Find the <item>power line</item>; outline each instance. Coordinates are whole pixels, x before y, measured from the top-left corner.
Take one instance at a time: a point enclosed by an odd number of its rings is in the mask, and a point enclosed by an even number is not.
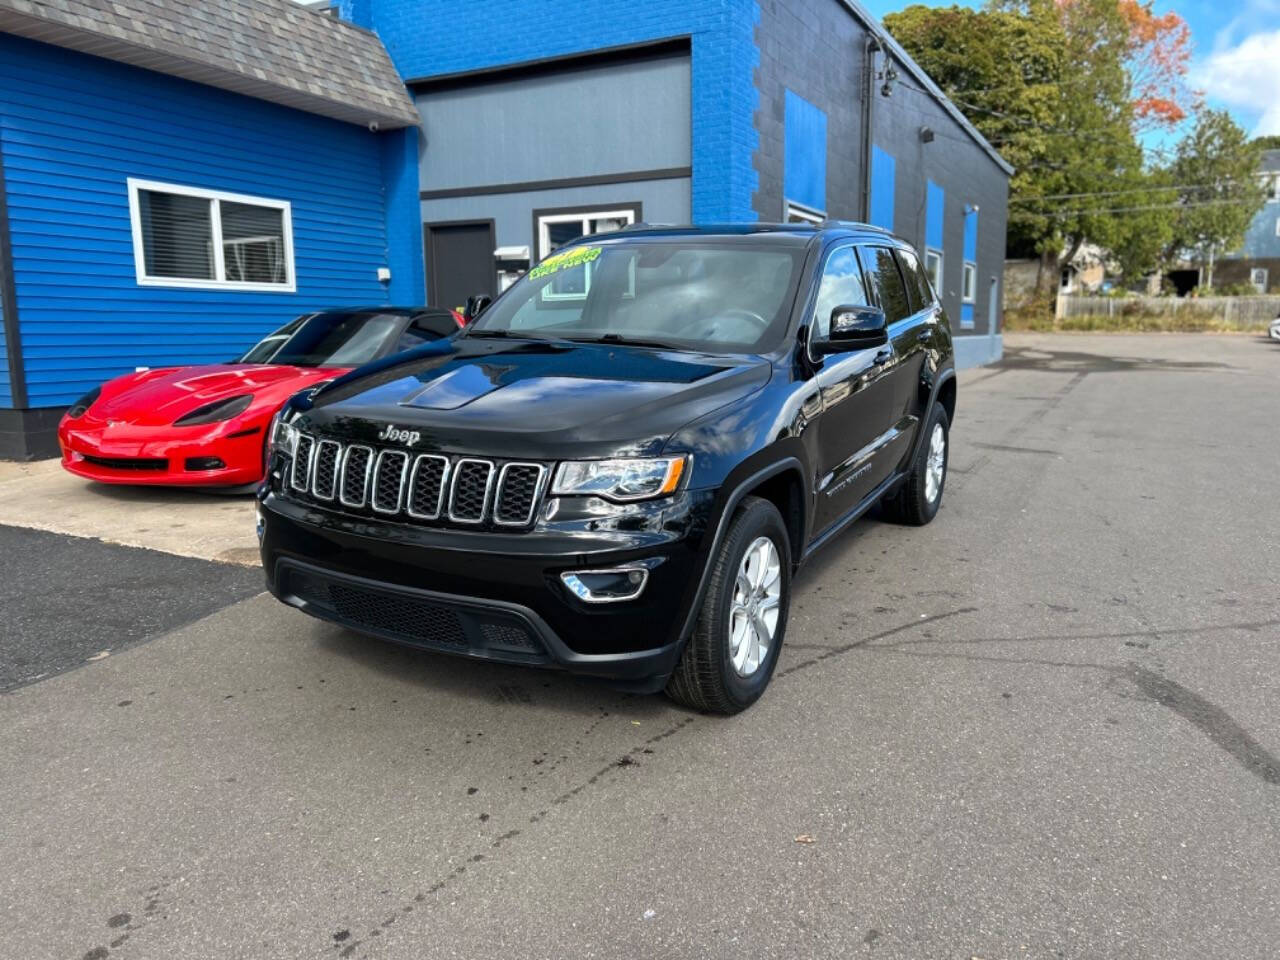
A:
[[[1202,207],[1241,204],[1240,200],[1212,200],[1210,201],[1194,201],[1182,203],[1106,208],[1069,210],[1039,211],[1012,211],[1011,216],[1052,218],[1050,217],[1086,216],[1132,212],[1165,210],[1176,211]]]
[[[1239,181],[1232,179],[1225,179],[1217,184],[1192,184],[1161,186],[1156,185],[1108,191],[1101,191],[1047,195],[1036,197],[1011,197],[1009,203],[1034,203],[1042,201],[1123,195],[1133,193],[1184,190],[1198,190],[1209,189]]]

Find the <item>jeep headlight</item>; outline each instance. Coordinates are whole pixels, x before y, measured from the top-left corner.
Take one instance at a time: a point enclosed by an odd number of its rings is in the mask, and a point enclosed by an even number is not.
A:
[[[594,495],[617,501],[631,501],[669,495],[677,489],[688,462],[687,455],[649,459],[619,459],[563,462],[557,470],[552,487],[552,495]]]
[[[292,461],[296,449],[299,433],[296,427],[284,420],[281,412],[277,412],[271,422],[270,431],[270,447],[272,451]]]

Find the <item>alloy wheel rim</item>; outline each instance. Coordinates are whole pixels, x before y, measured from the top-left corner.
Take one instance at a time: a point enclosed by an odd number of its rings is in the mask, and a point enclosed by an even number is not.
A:
[[[945,470],[946,454],[946,441],[945,432],[941,423],[936,423],[934,427],[930,439],[926,465],[925,482],[925,494],[929,503],[936,501],[940,493]]]
[[[773,644],[779,621],[782,580],[780,553],[771,538],[762,536],[755,539],[745,552],[735,579],[728,629],[728,644],[731,664],[738,675],[745,678],[753,676],[767,659]]]

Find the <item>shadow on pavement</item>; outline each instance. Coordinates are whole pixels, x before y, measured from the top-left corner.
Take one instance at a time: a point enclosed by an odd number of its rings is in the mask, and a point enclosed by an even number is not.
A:
[[[995,367],[1007,369],[1052,372],[1077,372],[1100,373],[1145,371],[1150,372],[1177,372],[1227,370],[1238,369],[1226,363],[1203,361],[1180,361],[1161,358],[1123,357],[1077,351],[1056,350],[1052,351],[1028,347],[1006,347],[1003,358]]]

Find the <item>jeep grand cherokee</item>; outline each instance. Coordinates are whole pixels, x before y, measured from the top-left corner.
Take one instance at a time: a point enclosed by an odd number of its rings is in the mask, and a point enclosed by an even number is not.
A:
[[[888,233],[859,224],[646,227],[580,239],[540,263],[455,336],[360,368],[314,394],[301,394],[285,407],[272,431],[268,477],[259,494],[261,550],[269,587],[286,604],[368,634],[422,647],[492,660],[566,669],[669,695],[691,707],[730,714],[759,698],[777,663],[786,628],[792,576],[802,561],[876,503],[905,524],[931,521],[942,497],[956,393],[950,327],[913,249]]]

